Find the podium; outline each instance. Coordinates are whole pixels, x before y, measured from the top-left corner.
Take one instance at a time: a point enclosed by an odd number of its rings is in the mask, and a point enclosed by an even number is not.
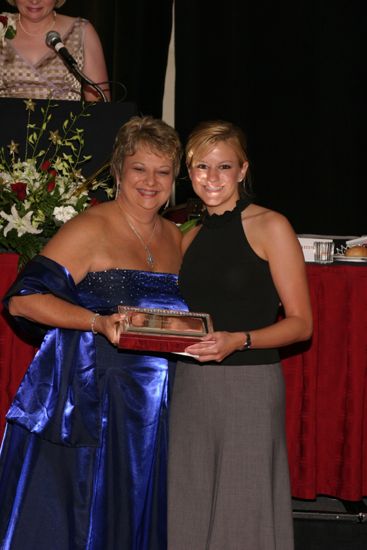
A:
[[[84,147],[83,154],[93,157],[83,165],[82,172],[85,177],[89,177],[110,159],[113,145],[118,129],[133,116],[138,114],[136,105],[132,102],[110,103],[83,103],[79,101],[51,100],[33,100],[35,107],[35,111],[31,113],[32,123],[41,123],[42,117],[41,109],[45,109],[49,103],[53,107],[49,110],[52,117],[48,124],[44,139],[46,146],[49,135],[49,130],[61,129],[65,120],[72,113],[77,117],[85,107],[87,116],[78,117],[77,127],[84,130]],[[10,98],[1,98],[0,103],[1,122],[0,129],[0,147],[9,145],[12,140],[19,145],[18,149],[20,158],[24,158],[25,149],[26,129],[28,118],[28,114],[25,103],[26,99]]]

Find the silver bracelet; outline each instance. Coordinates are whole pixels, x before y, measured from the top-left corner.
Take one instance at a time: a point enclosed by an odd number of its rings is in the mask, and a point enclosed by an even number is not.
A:
[[[94,335],[98,334],[98,331],[95,330],[95,324],[97,317],[101,316],[100,315],[99,313],[95,313],[92,318],[91,320],[90,327],[91,325],[91,330]]]

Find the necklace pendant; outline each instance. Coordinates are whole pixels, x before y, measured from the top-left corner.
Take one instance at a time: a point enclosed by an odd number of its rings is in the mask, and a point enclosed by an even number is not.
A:
[[[147,250],[146,253],[146,259],[147,263],[150,267],[152,270],[154,266],[154,259],[150,250]]]
[[[155,218],[154,225],[149,238],[147,242],[145,242],[139,232],[129,220],[126,214],[122,208],[118,200],[116,199],[118,207],[124,215],[127,223],[133,233],[144,248],[146,255],[146,262],[150,269],[154,272],[154,258],[152,253],[149,247],[149,243],[150,243],[153,237],[157,224],[158,216]]]

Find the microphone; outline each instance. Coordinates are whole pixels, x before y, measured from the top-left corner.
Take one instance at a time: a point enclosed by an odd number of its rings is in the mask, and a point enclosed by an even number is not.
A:
[[[81,82],[87,84],[97,91],[97,92],[101,97],[104,102],[107,102],[107,98],[105,94],[98,84],[95,83],[91,80],[80,70],[74,57],[70,53],[62,41],[60,34],[56,31],[49,31],[46,35],[46,43],[50,48],[54,49],[57,54],[62,58],[66,65],[73,74],[80,79]]]
[[[60,55],[67,65],[73,70],[74,70],[77,65],[77,63],[73,56],[70,53],[66,47],[63,43],[60,34],[56,31],[49,31],[46,35],[46,44],[50,47],[55,50],[58,55]]]

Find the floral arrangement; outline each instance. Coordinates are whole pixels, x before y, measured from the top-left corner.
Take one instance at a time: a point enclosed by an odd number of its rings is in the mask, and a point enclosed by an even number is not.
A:
[[[6,39],[12,39],[15,37],[16,33],[16,27],[15,20],[7,15],[0,15],[0,46],[4,46],[5,40]]]
[[[36,108],[35,103],[30,99],[24,101],[28,113],[26,131],[24,159],[19,157],[19,145],[12,140],[10,144],[0,149],[0,245],[3,249],[18,253],[20,257],[19,263],[20,267],[40,251],[45,244],[56,232],[61,225],[98,201],[90,197],[89,192],[101,187],[110,199],[112,192],[106,178],[99,180],[93,178],[87,179],[82,175],[81,166],[92,157],[83,154],[84,142],[83,129],[77,128],[79,117],[90,116],[87,112],[88,104],[84,104],[78,116],[70,113],[60,129],[47,130],[52,119],[52,109],[58,106],[49,101],[41,110],[41,121],[39,126],[32,122],[32,114]]]

